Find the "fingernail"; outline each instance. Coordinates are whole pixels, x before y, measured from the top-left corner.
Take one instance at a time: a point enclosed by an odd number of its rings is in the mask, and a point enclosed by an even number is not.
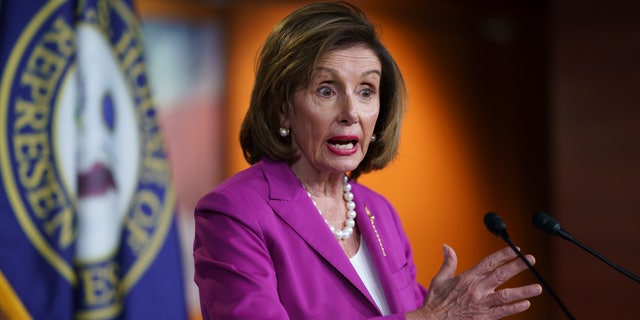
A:
[[[444,244],[443,245],[443,255],[446,257],[450,256],[449,255],[449,248],[450,248],[446,243]]]
[[[537,285],[534,293],[537,295],[538,295],[542,294],[543,290],[542,286],[541,285]]]

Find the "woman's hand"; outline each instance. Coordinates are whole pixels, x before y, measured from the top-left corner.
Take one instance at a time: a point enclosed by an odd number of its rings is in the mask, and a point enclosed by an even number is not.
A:
[[[527,310],[531,304],[527,299],[541,294],[542,288],[539,284],[534,284],[516,288],[495,289],[514,276],[527,268],[526,264],[521,260],[511,248],[507,247],[488,256],[472,268],[454,277],[457,266],[457,256],[451,247],[444,245],[444,261],[439,271],[432,280],[424,305],[419,309],[407,314],[407,319],[436,319],[440,320],[451,319],[500,319]],[[531,264],[535,264],[535,258],[530,255],[525,256]]]

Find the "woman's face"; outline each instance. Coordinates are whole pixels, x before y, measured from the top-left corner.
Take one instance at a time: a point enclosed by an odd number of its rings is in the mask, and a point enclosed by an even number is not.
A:
[[[319,173],[342,173],[354,170],[363,159],[366,154],[379,112],[380,104],[379,90],[381,74],[381,64],[375,53],[362,44],[344,49],[338,49],[328,52],[320,59],[308,84],[298,87],[295,92],[292,104],[287,107],[282,117],[282,126],[291,129],[292,140],[301,157],[294,165],[299,171],[313,170]]]

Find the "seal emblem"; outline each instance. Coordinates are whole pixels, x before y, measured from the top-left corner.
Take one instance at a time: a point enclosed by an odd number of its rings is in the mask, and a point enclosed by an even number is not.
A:
[[[113,317],[120,313],[123,299],[154,259],[165,240],[172,221],[175,204],[174,191],[170,180],[167,160],[147,79],[138,21],[127,4],[120,1],[81,1],[83,7],[73,9],[69,1],[49,1],[33,18],[20,36],[10,55],[1,79],[0,96],[0,166],[2,181],[17,220],[34,247],[60,275],[76,288],[76,316],[80,318]]]

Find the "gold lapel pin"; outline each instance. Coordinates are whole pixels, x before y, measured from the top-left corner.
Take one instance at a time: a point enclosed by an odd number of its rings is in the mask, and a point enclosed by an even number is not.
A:
[[[386,253],[379,234],[376,228],[375,223],[375,217],[365,205],[365,210],[367,215],[368,215],[371,224],[378,241],[382,253],[386,258]]]

